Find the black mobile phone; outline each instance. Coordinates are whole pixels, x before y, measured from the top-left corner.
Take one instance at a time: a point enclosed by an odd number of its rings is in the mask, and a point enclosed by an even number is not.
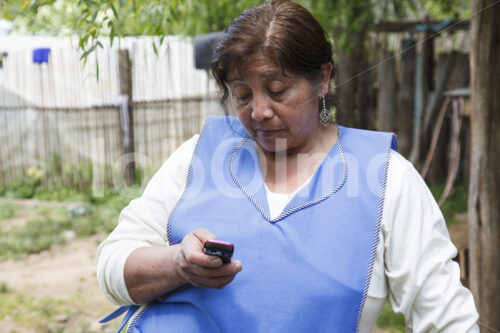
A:
[[[203,250],[205,254],[216,256],[220,257],[223,263],[227,263],[231,262],[231,258],[234,251],[234,245],[231,243],[212,239],[204,240],[203,246]]]

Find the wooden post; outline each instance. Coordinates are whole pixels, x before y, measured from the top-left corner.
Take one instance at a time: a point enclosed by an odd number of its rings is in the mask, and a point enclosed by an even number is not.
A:
[[[416,54],[415,49],[415,43],[412,38],[411,40],[403,40],[403,52],[401,61],[400,80],[400,87],[397,96],[397,111],[395,119],[395,131],[398,137],[399,147],[399,151],[403,156],[408,157],[411,148],[412,138],[412,129],[414,109],[415,74],[415,58]]]
[[[134,149],[133,111],[132,96],[132,68],[128,49],[120,49],[118,54],[119,58],[119,71],[120,93],[122,97],[120,103],[120,129],[122,141],[124,158],[123,160],[125,165],[123,166],[124,178],[128,187],[135,183],[135,172]]]
[[[394,119],[396,111],[396,100],[397,84],[395,74],[395,62],[394,55],[384,50],[382,53],[381,65],[379,71],[379,93],[377,109],[377,129],[381,131],[390,132],[394,131]]]
[[[500,196],[500,126],[500,96],[498,89],[500,82],[500,4],[493,0],[472,0],[471,12],[475,14],[471,16],[471,29],[470,33],[471,47],[471,106],[470,110],[471,136],[471,169],[468,201],[470,284],[480,316],[479,323],[483,332],[494,332],[500,330],[500,317],[497,312],[500,307],[500,207],[498,203]]]
[[[412,148],[410,155],[410,160],[418,169],[420,166],[422,147],[422,139],[424,114],[428,99],[428,94],[433,88],[433,51],[434,49],[433,44],[432,31],[428,30],[421,34],[421,43],[419,43],[420,47],[417,53],[415,96],[415,115],[414,119],[415,123],[413,131]]]

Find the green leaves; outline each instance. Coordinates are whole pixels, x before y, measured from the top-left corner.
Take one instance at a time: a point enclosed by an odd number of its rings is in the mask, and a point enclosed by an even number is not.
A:
[[[87,58],[89,54],[93,52],[96,46],[97,45],[94,45],[92,46],[83,52],[82,56],[81,56],[80,60],[84,60],[84,65],[86,62]]]
[[[119,16],[117,10],[116,11],[115,7],[111,1],[110,6],[111,8],[115,17],[115,19],[119,20]]]
[[[190,36],[223,30],[231,20],[238,16],[243,10],[264,3],[265,0],[80,0],[12,0],[0,3],[0,15],[13,20],[21,32],[41,32],[51,34],[72,34],[80,37],[78,45],[82,52],[82,60],[95,51],[95,41],[99,37],[108,36],[112,45],[115,38],[125,36],[152,35],[156,36],[177,35],[185,35]],[[452,16],[455,12],[469,13],[468,0],[446,0],[439,2],[427,0],[295,0],[300,4],[310,10],[327,32],[334,33],[335,47],[343,49],[351,47],[352,36],[362,31],[367,31],[374,20],[388,20],[420,19],[428,13],[435,19],[441,19]],[[153,45],[154,50],[158,51],[158,45]]]

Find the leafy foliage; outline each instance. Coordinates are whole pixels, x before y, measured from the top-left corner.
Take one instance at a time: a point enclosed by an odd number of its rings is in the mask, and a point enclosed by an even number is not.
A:
[[[102,46],[97,38],[101,36],[109,36],[112,42],[117,38],[125,36],[150,35],[160,36],[173,35],[194,35],[223,30],[225,26],[243,10],[261,4],[264,0],[117,0],[108,1],[87,0],[8,0],[0,3],[0,15],[15,22],[19,32],[39,32],[47,34],[70,35],[78,35],[83,59]],[[469,14],[468,0],[447,0],[438,2],[430,0],[313,0],[296,0],[310,10],[328,32],[333,32],[337,48],[347,49],[352,46],[351,41],[353,35],[361,31],[366,31],[374,21],[386,19],[420,19],[427,15],[439,20],[460,13]]]
[[[349,49],[353,35],[361,31],[366,31],[374,21],[374,13],[375,3],[371,0],[359,0],[355,1],[343,0],[321,1],[308,0],[301,2],[317,19],[322,25],[325,30],[333,33],[333,38],[336,48],[343,49]]]

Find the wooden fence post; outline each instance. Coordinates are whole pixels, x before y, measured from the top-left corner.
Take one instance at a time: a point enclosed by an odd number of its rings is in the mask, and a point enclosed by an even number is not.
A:
[[[119,61],[119,71],[120,95],[125,97],[121,99],[120,112],[120,130],[122,141],[124,158],[122,159],[124,163],[123,167],[124,177],[127,185],[130,186],[135,183],[135,171],[134,148],[133,112],[132,89],[132,68],[128,49],[122,49],[118,51]]]
[[[433,90],[433,54],[434,50],[433,41],[433,31],[427,30],[421,33],[419,47],[417,51],[416,67],[415,98],[415,110],[414,125],[411,152],[409,158],[412,163],[418,168],[420,168],[422,149],[422,143],[423,123],[425,115],[425,110],[427,105],[429,92]]]
[[[377,110],[377,129],[381,131],[390,132],[394,131],[394,121],[396,110],[396,100],[397,84],[395,74],[395,61],[393,53],[390,53],[384,50],[382,54],[379,73],[379,94]]]
[[[402,45],[403,53],[401,57],[400,84],[397,96],[397,112],[395,118],[395,131],[398,137],[399,145],[399,150],[402,155],[406,157],[409,155],[412,143],[412,138],[414,107],[415,75],[415,57],[416,59],[415,42],[411,37],[402,41]]]

